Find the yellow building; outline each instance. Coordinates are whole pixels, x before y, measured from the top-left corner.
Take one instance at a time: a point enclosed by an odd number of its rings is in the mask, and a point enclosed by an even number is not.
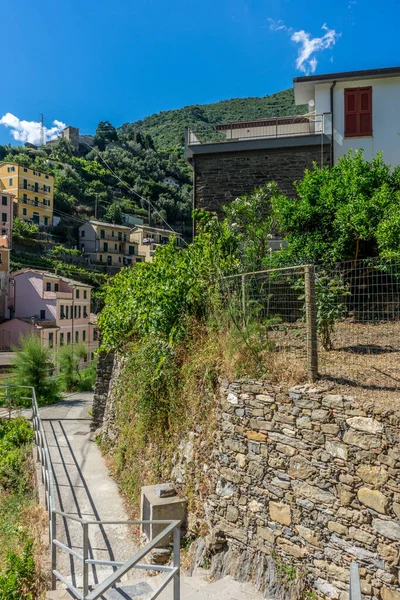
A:
[[[52,175],[13,163],[2,163],[0,166],[0,190],[6,190],[15,196],[14,201],[16,208],[15,216],[34,223],[41,226],[51,226],[53,223],[53,209],[54,179]]]
[[[153,227],[146,225],[137,225],[131,229],[130,236],[130,240],[138,245],[139,251],[145,258],[145,262],[151,262],[157,247],[164,245],[169,243],[171,236],[177,241],[179,240],[179,235],[177,232],[170,230]]]
[[[145,253],[140,251],[139,247],[137,242],[130,240],[130,227],[112,224],[99,221],[90,220],[79,228],[79,248],[82,252],[90,261],[116,268],[133,265],[139,262],[146,262]]]

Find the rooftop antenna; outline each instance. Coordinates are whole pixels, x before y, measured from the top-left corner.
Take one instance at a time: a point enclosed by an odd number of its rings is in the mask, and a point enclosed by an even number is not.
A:
[[[43,146],[44,144],[44,115],[42,112],[40,115],[40,145]]]

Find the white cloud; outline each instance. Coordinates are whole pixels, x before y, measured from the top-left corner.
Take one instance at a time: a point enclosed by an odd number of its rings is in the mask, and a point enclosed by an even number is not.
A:
[[[327,32],[321,37],[311,38],[310,34],[302,30],[294,32],[291,37],[292,41],[300,44],[298,56],[296,63],[297,69],[307,74],[316,72],[317,60],[314,55],[318,52],[334,46],[340,34],[337,34],[335,30],[328,28],[325,23],[321,28]]]
[[[324,36],[312,38],[310,34],[303,30],[296,31],[291,27],[287,27],[281,20],[275,21],[269,17],[269,29],[274,32],[279,31],[284,31],[291,35],[291,41],[300,44],[296,65],[297,69],[306,74],[315,72],[318,62],[316,57],[316,53],[334,46],[341,34],[336,32],[334,29],[329,29],[325,23],[321,28],[325,31]]]
[[[10,128],[10,132],[14,139],[23,143],[27,142],[39,145],[41,136],[41,122],[21,120],[11,113],[6,113],[0,120],[0,124]],[[65,124],[58,120],[54,120],[51,128],[44,127],[44,140],[47,141],[56,138],[59,134],[66,126]]]

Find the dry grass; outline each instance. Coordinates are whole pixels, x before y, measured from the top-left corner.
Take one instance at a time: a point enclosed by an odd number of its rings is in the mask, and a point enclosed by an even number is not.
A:
[[[21,517],[21,521],[24,525],[34,543],[34,556],[36,573],[35,576],[35,583],[34,598],[42,598],[45,592],[50,587],[50,574],[51,568],[48,537],[48,513],[40,506],[36,504],[32,504],[23,510]]]

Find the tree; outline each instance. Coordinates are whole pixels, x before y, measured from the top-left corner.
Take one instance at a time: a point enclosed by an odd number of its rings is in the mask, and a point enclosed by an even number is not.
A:
[[[313,262],[328,263],[364,257],[372,257],[398,249],[400,242],[400,227],[392,217],[400,212],[400,169],[396,168],[391,173],[390,166],[385,164],[380,154],[370,162],[364,159],[362,151],[350,152],[345,156],[331,169],[327,167],[321,170],[315,165],[313,170],[307,170],[302,181],[296,184],[298,198],[289,198],[279,195],[272,198],[273,211],[280,230],[284,235],[289,248],[284,253],[296,262]]]
[[[73,154],[73,148],[69,140],[65,139],[66,138],[59,137],[53,145],[52,144],[51,152],[58,160],[63,161],[67,161]]]
[[[87,356],[87,347],[83,344],[65,345],[58,350],[57,361],[59,368],[60,383],[65,391],[73,391],[79,389],[79,384],[81,379],[81,375],[79,367],[81,362]]]
[[[13,364],[13,374],[17,385],[26,386],[31,386],[35,388],[36,396],[39,403],[48,404],[56,401],[60,399],[58,385],[51,376],[54,369],[54,365],[49,348],[42,345],[40,338],[33,334],[24,337],[21,341],[21,348],[15,350],[15,356]]]
[[[93,141],[95,146],[97,146],[99,150],[104,151],[106,147],[106,144],[114,141],[118,141],[118,136],[117,132],[115,128],[108,120],[104,122],[100,122],[97,127],[95,136]]]
[[[122,225],[123,223],[122,209],[121,208],[118,204],[114,203],[109,206],[105,214],[104,213],[104,218],[107,222],[119,225]]]

